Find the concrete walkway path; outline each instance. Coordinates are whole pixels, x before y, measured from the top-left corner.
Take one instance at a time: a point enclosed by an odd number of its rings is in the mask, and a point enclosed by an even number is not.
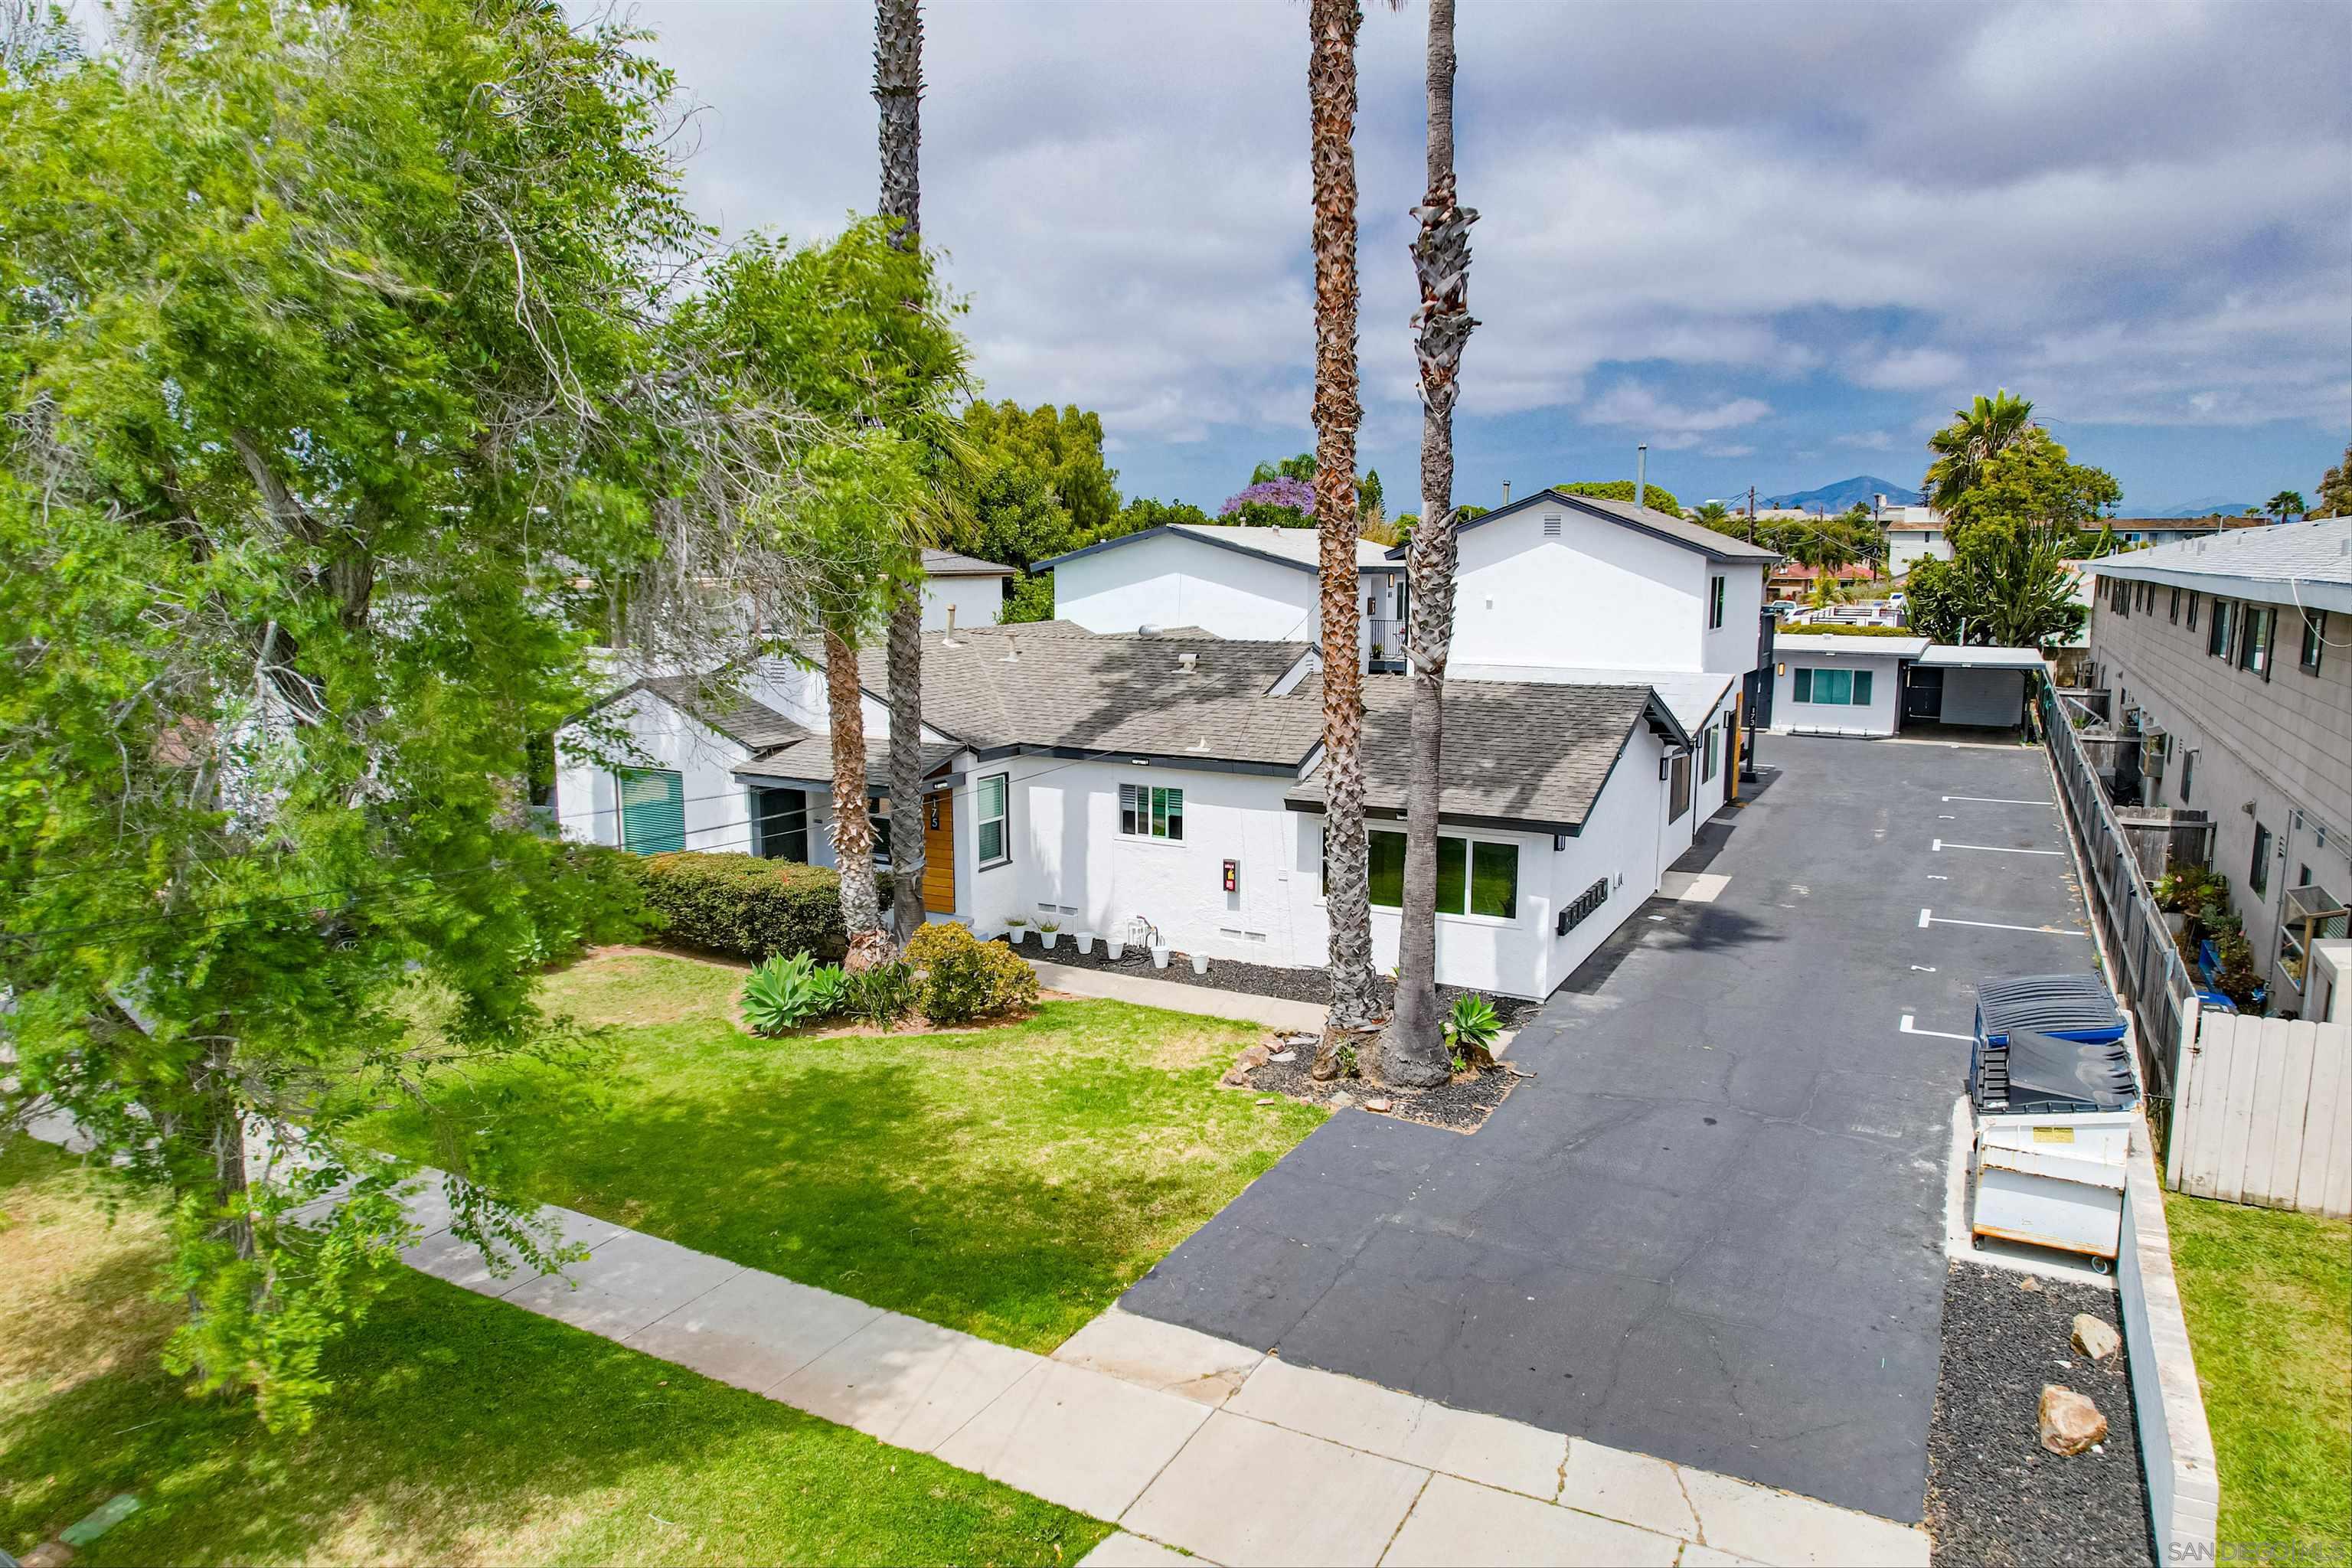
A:
[[[1325,1005],[1171,981],[1157,980],[1028,958],[1044,987],[1081,995],[1124,1001],[1137,1005],[1260,1024],[1282,1031],[1319,1033],[1324,1027],[1328,1009]]]
[[[422,1236],[403,1256],[418,1269],[1121,1526],[1085,1561],[1097,1565],[1182,1563],[1174,1547],[1213,1564],[1647,1563],[1927,1563],[1926,1534],[1885,1520],[1281,1361],[1240,1344],[1112,1309],[1046,1357],[994,1343],[707,1255],[567,1209],[541,1211],[589,1255],[564,1278],[490,1274],[476,1247],[453,1236],[437,1172],[410,1209]]]

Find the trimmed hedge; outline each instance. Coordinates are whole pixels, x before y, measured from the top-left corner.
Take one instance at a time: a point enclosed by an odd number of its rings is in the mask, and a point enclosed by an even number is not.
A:
[[[704,952],[758,962],[772,955],[809,952],[821,962],[838,963],[847,950],[836,874],[832,868],[739,854],[680,851],[637,858],[637,875],[667,941]],[[888,882],[882,878],[882,908],[888,910]]]

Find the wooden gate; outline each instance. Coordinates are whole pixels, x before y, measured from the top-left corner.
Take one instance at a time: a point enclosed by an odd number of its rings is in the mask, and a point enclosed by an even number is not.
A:
[[[2199,1021],[2197,1041],[2183,1056],[2167,1160],[2169,1184],[2190,1194],[2339,1217],[2352,1217],[2352,1026],[2207,1013]]]

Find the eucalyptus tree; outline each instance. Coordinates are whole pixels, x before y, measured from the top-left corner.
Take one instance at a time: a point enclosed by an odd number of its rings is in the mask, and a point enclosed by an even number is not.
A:
[[[902,946],[924,922],[922,884],[927,856],[920,801],[922,786],[921,732],[922,584],[919,575],[900,584],[887,619],[887,662],[889,689],[888,778],[893,808],[888,824],[893,869],[893,924],[896,942]],[[920,248],[919,168],[922,31],[919,0],[877,0],[874,96],[878,105],[879,209],[894,247],[911,252]],[[919,493],[902,516],[917,550],[938,534],[932,508]],[[843,762],[836,735],[836,773]]]
[[[1412,214],[1420,226],[1411,249],[1422,300],[1412,318],[1423,416],[1422,445],[1422,515],[1432,521],[1413,531],[1406,555],[1413,614],[1404,637],[1412,665],[1411,742],[1396,1008],[1382,1038],[1379,1076],[1401,1087],[1430,1087],[1446,1080],[1452,1065],[1435,994],[1437,860],[1443,788],[1443,726],[1445,674],[1453,626],[1457,518],[1451,498],[1454,472],[1452,424],[1463,351],[1475,324],[1467,306],[1468,231],[1478,214],[1459,205],[1454,151],[1454,0],[1430,0],[1427,49],[1427,191]]]
[[[1324,713],[1325,863],[1331,997],[1327,1026],[1313,1069],[1318,1079],[1338,1076],[1341,1046],[1377,1028],[1381,1005],[1372,963],[1361,742],[1363,707],[1360,656],[1356,436],[1360,416],[1356,351],[1358,306],[1356,180],[1351,142],[1358,100],[1355,46],[1362,14],[1355,0],[1309,0],[1308,84],[1317,349],[1313,417],[1317,434],[1313,492],[1319,546],[1319,612]]]
[[[571,1036],[534,1005],[535,970],[551,952],[635,929],[630,899],[587,858],[530,828],[517,797],[529,745],[585,704],[594,680],[571,586],[656,550],[639,471],[648,433],[636,409],[673,403],[653,356],[668,267],[700,246],[669,155],[671,79],[622,28],[570,25],[556,7],[473,0],[342,0],[338,5],[131,2],[89,47],[63,28],[12,38],[0,68],[0,205],[10,215],[0,271],[0,964],[14,1077],[0,1096],[0,1131],[62,1112],[93,1142],[95,1168],[171,1205],[170,1289],[187,1306],[165,1357],[205,1390],[251,1393],[265,1420],[300,1425],[323,1393],[322,1348],[360,1317],[409,1230],[395,1196],[412,1169],[373,1156],[352,1134],[353,1118],[393,1100],[430,1106],[425,1080],[467,1060],[564,1050]],[[462,1175],[447,1186],[459,1236],[542,1267],[563,1255],[529,1215]],[[471,1177],[496,1180],[496,1140],[450,1137]]]

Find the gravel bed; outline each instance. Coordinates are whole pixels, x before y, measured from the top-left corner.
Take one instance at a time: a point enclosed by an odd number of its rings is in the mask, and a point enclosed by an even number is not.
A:
[[[1318,1082],[1311,1077],[1314,1046],[1305,1043],[1295,1047],[1296,1059],[1288,1063],[1271,1061],[1246,1073],[1249,1090],[1328,1106],[1341,1100],[1361,1107],[1368,1100],[1384,1100],[1391,1109],[1382,1114],[1467,1133],[1475,1131],[1511,1091],[1519,1076],[1507,1066],[1459,1074],[1444,1085],[1421,1090],[1386,1089],[1350,1077]]]
[[[1937,1394],[1929,1433],[1927,1515],[1937,1568],[2021,1568],[2032,1564],[2150,1564],[2155,1559],[2125,1349],[2095,1363],[2070,1343],[2072,1319],[2083,1311],[2116,1326],[2119,1304],[2116,1293],[2087,1284],[2041,1279],[2039,1291],[2020,1289],[2025,1275],[1955,1261],[1948,1270]],[[2037,1413],[2041,1389],[2051,1383],[2090,1397],[2110,1426],[2101,1448],[2073,1457],[2053,1455],[2040,1447]]]
[[[1321,968],[1292,969],[1224,959],[1213,960],[1208,973],[1195,976],[1184,954],[1174,954],[1165,970],[1154,970],[1149,952],[1129,948],[1117,963],[1108,959],[1102,939],[1083,953],[1076,951],[1075,934],[1065,931],[1051,952],[1039,947],[1033,936],[1015,944],[1015,952],[1034,960],[1152,979],[1316,1004],[1328,1003],[1328,973]],[[1516,997],[1487,995],[1504,1029],[1515,1028],[1540,1004]],[[1384,1006],[1393,1004],[1393,983],[1382,974],[1375,979]],[[1441,1005],[1449,1006],[1464,989],[1442,984],[1436,988]]]

